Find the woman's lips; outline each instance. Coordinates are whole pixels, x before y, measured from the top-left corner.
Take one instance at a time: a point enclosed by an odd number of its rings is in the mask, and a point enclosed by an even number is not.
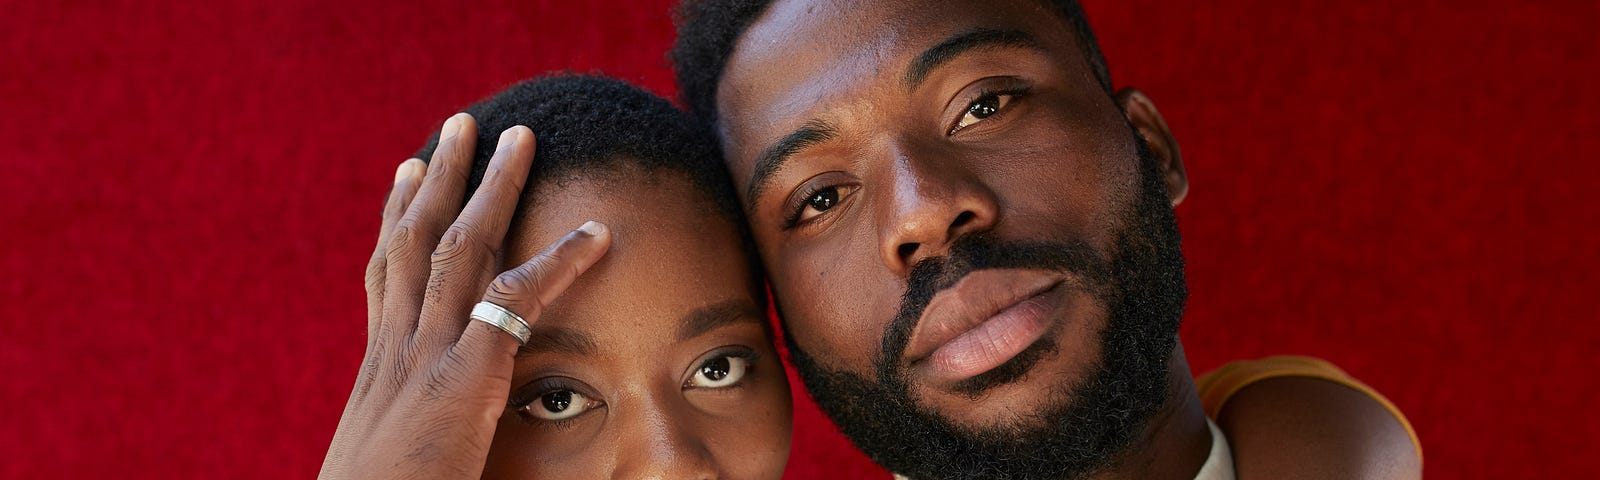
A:
[[[918,375],[935,384],[949,384],[976,376],[1004,364],[1036,342],[1050,329],[1053,312],[1059,303],[1058,287],[1064,282],[1056,273],[1026,270],[985,270],[972,273],[950,288],[935,295],[926,308],[914,331],[904,357]]]

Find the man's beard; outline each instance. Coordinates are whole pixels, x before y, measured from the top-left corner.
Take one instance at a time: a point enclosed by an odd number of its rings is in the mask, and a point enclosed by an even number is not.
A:
[[[899,314],[890,322],[875,360],[876,379],[821,366],[785,332],[791,358],[812,397],[853,443],[879,465],[910,478],[1007,478],[1016,479],[1081,478],[1102,469],[1131,444],[1166,400],[1168,369],[1187,295],[1179,235],[1160,171],[1146,144],[1135,135],[1143,182],[1135,202],[1124,215],[1123,231],[1117,236],[1115,257],[1108,261],[1082,241],[1027,243],[1003,242],[978,234],[955,241],[948,256],[921,261],[913,268]],[[1107,307],[1107,325],[1100,335],[1100,361],[1091,375],[1077,385],[1063,385],[1048,397],[1068,401],[1045,407],[1036,419],[1045,424],[1035,427],[1009,425],[977,429],[961,427],[914,402],[899,360],[917,320],[933,295],[973,271],[996,268],[1024,268],[1066,272],[1082,279],[1081,287]],[[975,398],[989,388],[1018,380],[1056,346],[1048,336],[999,367],[961,383],[956,390]]]

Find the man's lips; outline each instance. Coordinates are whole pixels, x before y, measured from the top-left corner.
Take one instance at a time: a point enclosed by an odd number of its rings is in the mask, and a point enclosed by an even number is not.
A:
[[[1048,331],[1059,299],[1056,293],[1063,280],[1058,273],[1034,270],[980,270],[969,274],[952,287],[938,293],[931,299],[913,331],[903,358],[919,375],[936,384],[960,381],[998,367],[1029,347]]]

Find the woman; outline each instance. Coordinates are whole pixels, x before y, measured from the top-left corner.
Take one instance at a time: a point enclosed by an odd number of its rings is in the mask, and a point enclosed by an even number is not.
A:
[[[423,154],[402,164],[384,213],[379,243],[368,271],[369,339],[366,357],[322,471],[322,477],[533,477],[778,478],[788,456],[791,421],[789,389],[765,320],[765,298],[736,203],[710,135],[663,99],[619,81],[594,77],[560,76],[520,84],[451,118]]]

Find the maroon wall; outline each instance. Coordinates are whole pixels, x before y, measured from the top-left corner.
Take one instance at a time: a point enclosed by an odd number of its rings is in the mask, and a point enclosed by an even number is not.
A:
[[[169,476],[310,477],[316,472],[360,359],[364,327],[362,274],[392,170],[450,113],[514,81],[556,68],[598,69],[670,95],[675,89],[663,54],[673,37],[665,0],[621,8],[612,2],[490,1],[468,10],[447,2],[310,1],[158,3],[0,0],[0,371],[3,477]],[[1140,86],[1156,100],[1182,145],[1193,188],[1180,211],[1193,295],[1183,337],[1194,368],[1203,371],[1235,358],[1294,352],[1328,358],[1388,394],[1412,418],[1426,447],[1428,475],[1440,478],[1594,474],[1600,416],[1591,414],[1600,386],[1587,363],[1600,341],[1600,318],[1592,305],[1600,264],[1596,180],[1600,7],[1594,2],[1336,2],[1188,2],[1098,0],[1087,5],[1119,85]],[[829,471],[874,472],[808,404],[801,404],[791,472],[804,479]]]

